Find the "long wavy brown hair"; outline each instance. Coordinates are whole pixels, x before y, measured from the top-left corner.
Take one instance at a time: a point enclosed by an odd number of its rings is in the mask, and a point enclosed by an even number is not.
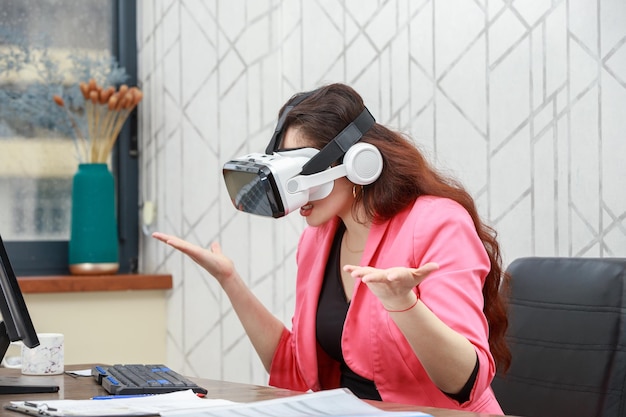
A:
[[[490,349],[499,369],[506,371],[511,363],[511,355],[505,339],[505,334],[508,324],[506,305],[506,294],[508,290],[509,278],[503,267],[496,231],[481,220],[472,197],[458,181],[437,171],[426,159],[413,142],[406,136],[376,123],[360,140],[372,144],[378,148],[383,158],[383,170],[378,180],[364,187],[364,192],[357,195],[362,202],[366,216],[373,221],[384,221],[391,218],[411,204],[421,195],[431,195],[452,199],[464,207],[472,218],[478,235],[486,249],[491,265],[483,287],[484,310],[489,326],[489,341]],[[361,97],[355,90],[345,84],[333,84],[318,88],[286,114],[283,131],[290,127],[296,127],[312,142],[310,146],[321,149],[362,112],[365,106]],[[280,110],[281,116],[289,102]]]

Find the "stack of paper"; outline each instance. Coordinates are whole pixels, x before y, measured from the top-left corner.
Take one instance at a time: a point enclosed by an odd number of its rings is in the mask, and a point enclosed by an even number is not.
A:
[[[239,403],[218,399],[201,399],[192,390],[133,398],[102,400],[66,400],[44,401],[14,401],[6,408],[15,411],[42,416],[89,416],[93,417],[104,416],[138,416],[159,415],[163,417],[253,417],[262,416],[285,417],[317,417],[321,416],[334,417],[384,417],[429,416],[419,412],[397,412],[383,411],[359,399],[348,390],[337,389],[250,403]]]

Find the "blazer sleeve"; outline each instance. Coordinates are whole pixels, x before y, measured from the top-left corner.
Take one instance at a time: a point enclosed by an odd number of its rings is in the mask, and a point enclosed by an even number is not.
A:
[[[294,333],[297,328],[299,317],[298,312],[301,308],[301,299],[298,295],[302,283],[297,281],[296,284],[296,310],[292,319],[292,327],[293,331],[286,328],[284,329],[272,360],[269,378],[269,385],[277,387],[301,391],[307,391],[309,387],[301,373],[298,364],[296,349],[296,336]],[[296,253],[296,262],[299,264],[302,252],[301,249],[303,244],[306,245],[307,240],[306,236],[310,233],[309,229],[305,229],[304,233],[300,236]]]
[[[456,202],[446,199],[433,199],[429,201],[430,207],[419,211],[419,220],[414,223],[414,253],[416,265],[421,265],[427,262],[437,262],[441,268],[427,277],[419,286],[421,300],[438,317],[450,327],[464,336],[474,345],[479,361],[478,375],[470,396],[470,401],[481,394],[484,390],[488,389],[495,374],[495,363],[489,349],[488,338],[489,333],[487,321],[483,311],[484,301],[482,290],[485,278],[490,269],[490,262],[485,248],[477,233],[473,222],[468,212]]]
[[[285,328],[281,337],[276,351],[272,361],[270,372],[269,385],[271,386],[299,391],[307,391],[309,388],[306,382],[300,373],[296,361],[295,350],[293,346],[292,334],[289,330]]]

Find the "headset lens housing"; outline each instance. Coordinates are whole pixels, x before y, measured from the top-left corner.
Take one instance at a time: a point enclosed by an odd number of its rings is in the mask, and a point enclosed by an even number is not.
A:
[[[253,214],[270,217],[279,218],[286,214],[280,199],[275,199],[279,194],[274,177],[270,169],[266,166],[254,162],[236,161],[229,161],[224,165],[223,174],[224,178],[232,203],[238,210]]]

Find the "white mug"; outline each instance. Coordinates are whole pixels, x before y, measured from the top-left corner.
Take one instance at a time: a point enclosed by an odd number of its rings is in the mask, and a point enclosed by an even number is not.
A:
[[[64,373],[64,335],[60,333],[37,333],[40,345],[33,348],[29,348],[22,344],[21,361],[22,374],[29,375],[56,375]]]

